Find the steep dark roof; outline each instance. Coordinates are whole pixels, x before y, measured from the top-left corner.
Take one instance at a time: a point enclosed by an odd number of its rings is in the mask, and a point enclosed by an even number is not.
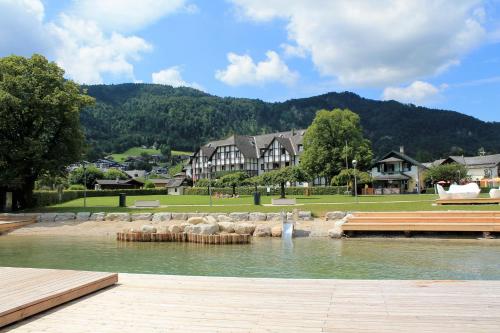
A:
[[[425,165],[412,158],[405,154],[397,151],[391,151],[384,156],[378,161],[375,163],[379,163],[379,162],[389,158],[389,157],[394,156],[395,156],[407,162],[409,162],[414,165],[421,166],[419,167],[427,168]]]
[[[122,186],[134,184],[141,185],[145,184],[144,183],[136,179],[118,180],[111,180],[103,179],[100,179],[96,180],[96,183],[100,185],[115,185]]]

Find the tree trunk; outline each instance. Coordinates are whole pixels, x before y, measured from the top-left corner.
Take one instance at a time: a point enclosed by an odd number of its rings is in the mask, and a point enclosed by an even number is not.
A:
[[[20,210],[32,207],[36,204],[33,199],[33,193],[35,181],[35,178],[29,177],[25,179],[25,181],[22,187],[18,189],[13,192],[13,210]]]
[[[280,185],[281,189],[281,193],[280,197],[283,198],[285,198],[285,184],[283,181]]]

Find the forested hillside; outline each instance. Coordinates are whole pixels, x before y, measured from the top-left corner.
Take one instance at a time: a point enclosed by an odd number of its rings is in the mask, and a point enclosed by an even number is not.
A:
[[[254,99],[234,98],[224,98],[213,96],[191,88],[173,88],[169,86],[148,84],[121,84],[117,85],[97,85],[85,87],[90,95],[96,98],[96,105],[81,112],[81,118],[93,156],[114,152],[120,152],[134,146],[157,144],[169,144],[172,149],[193,151],[200,145],[209,140],[222,138],[232,133],[254,134],[308,127],[314,117],[316,111],[320,109],[347,108],[359,114],[365,134],[372,142],[375,155],[379,156],[391,149],[397,149],[403,144],[407,153],[423,161],[451,154],[476,154],[480,147],[491,153],[500,153],[500,122],[488,123],[456,112],[430,109],[391,101],[377,101],[363,98],[350,92],[326,94],[309,98],[295,99],[280,103],[269,103]]]

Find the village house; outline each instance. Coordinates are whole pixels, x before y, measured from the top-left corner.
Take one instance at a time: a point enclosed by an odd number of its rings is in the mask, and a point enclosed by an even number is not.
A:
[[[120,189],[139,189],[143,187],[144,183],[136,179],[129,179],[123,180],[119,179],[111,180],[103,179],[100,179],[96,180],[95,190],[99,190]]]
[[[467,171],[467,176],[471,181],[480,182],[482,187],[488,187],[488,180],[494,180],[500,177],[500,154],[494,154],[492,155],[487,155],[467,157],[461,156],[452,156],[429,163],[429,165],[438,165],[456,163],[466,166]]]
[[[423,164],[408,156],[404,152],[404,148],[400,146],[400,152],[392,151],[383,156],[382,158],[374,163],[371,170],[371,175],[373,180],[374,194],[392,194],[415,193],[420,193],[424,188],[423,174],[427,168]]]
[[[215,178],[219,175],[229,171],[242,171],[247,173],[250,177],[260,175],[265,172],[275,170],[284,167],[298,165],[300,161],[300,157],[303,151],[303,138],[306,130],[292,130],[290,131],[282,132],[253,136],[233,135],[223,140],[219,140],[210,142],[201,147],[191,158],[189,170],[192,176],[193,181],[203,178]],[[316,180],[314,184],[319,184],[320,180]]]

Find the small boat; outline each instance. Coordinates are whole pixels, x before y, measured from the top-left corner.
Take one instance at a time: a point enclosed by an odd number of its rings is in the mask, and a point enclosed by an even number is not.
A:
[[[473,199],[478,197],[481,191],[479,187],[476,183],[471,183],[464,185],[457,185],[455,184],[451,185],[448,191],[445,191],[441,185],[437,184],[437,188],[440,199],[446,199],[444,200],[455,199]]]

